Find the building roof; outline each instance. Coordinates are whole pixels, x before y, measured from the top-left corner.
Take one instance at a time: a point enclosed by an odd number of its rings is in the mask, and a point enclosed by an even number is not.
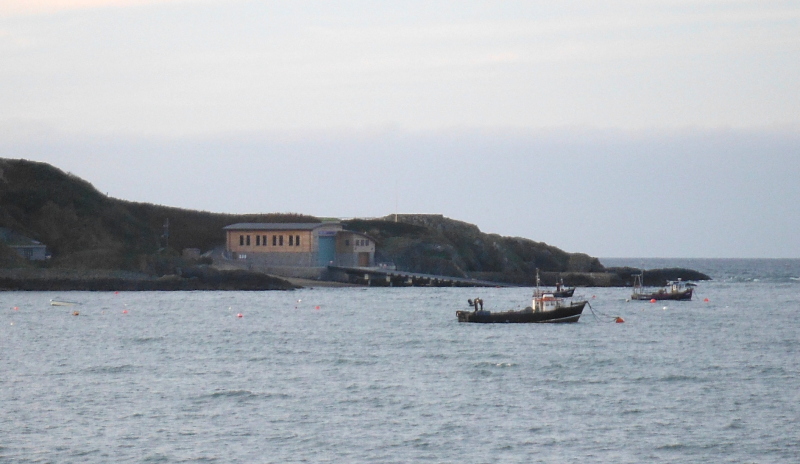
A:
[[[15,232],[9,229],[0,227],[0,241],[11,247],[18,247],[45,246],[40,242]]]
[[[291,230],[313,230],[321,227],[332,226],[341,228],[341,224],[337,222],[323,222],[319,223],[240,223],[229,225],[223,228],[225,230],[278,230],[282,231]]]

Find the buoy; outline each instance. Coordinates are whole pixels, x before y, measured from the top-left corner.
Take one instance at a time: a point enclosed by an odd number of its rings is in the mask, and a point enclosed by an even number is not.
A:
[[[114,294],[117,295],[119,294],[119,291],[115,291]]]
[[[710,299],[706,298],[705,297],[704,302],[709,302],[709,300]]]
[[[316,306],[315,309],[318,310],[320,309],[320,306]]]
[[[14,309],[12,310],[18,311],[19,308],[16,306],[12,308]]]
[[[237,316],[237,318],[242,318],[243,316],[243,314],[242,313],[238,313]]]
[[[652,299],[651,298],[650,303],[656,303],[657,300],[656,299]]]
[[[79,314],[79,312],[77,311],[73,311],[72,315],[74,316],[78,316]]]
[[[592,295],[592,299],[595,299],[597,297],[594,295]]]
[[[127,314],[129,312],[127,310],[123,310],[122,312],[123,314]]]
[[[625,322],[623,318],[621,317],[616,317],[615,322],[618,323],[623,323]]]

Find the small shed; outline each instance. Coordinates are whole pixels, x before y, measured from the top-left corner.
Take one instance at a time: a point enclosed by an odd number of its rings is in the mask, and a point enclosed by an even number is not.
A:
[[[6,228],[0,228],[0,240],[22,257],[31,261],[42,261],[48,259],[47,246],[38,241],[30,238]]]

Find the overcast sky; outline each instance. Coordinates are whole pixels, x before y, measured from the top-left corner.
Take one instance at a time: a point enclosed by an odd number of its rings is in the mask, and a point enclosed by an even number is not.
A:
[[[113,197],[218,212],[294,212],[332,217],[372,217],[395,213],[437,213],[478,225],[485,232],[524,237],[599,257],[800,257],[800,1],[681,0],[536,2],[526,1],[368,1],[112,0],[1,0],[0,5],[0,157],[41,160],[82,177]]]

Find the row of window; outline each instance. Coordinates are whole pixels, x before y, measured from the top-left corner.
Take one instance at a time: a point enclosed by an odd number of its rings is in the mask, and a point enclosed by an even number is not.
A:
[[[269,246],[268,235],[255,235],[255,246]],[[300,235],[288,235],[288,246],[300,246],[301,244]],[[239,235],[239,246],[251,246],[251,235]],[[284,235],[272,235],[272,246],[284,246]]]
[[[359,240],[354,240],[354,245],[357,246],[368,246],[370,242],[366,239],[357,239]],[[345,240],[345,246],[349,246],[350,244],[350,240]]]

